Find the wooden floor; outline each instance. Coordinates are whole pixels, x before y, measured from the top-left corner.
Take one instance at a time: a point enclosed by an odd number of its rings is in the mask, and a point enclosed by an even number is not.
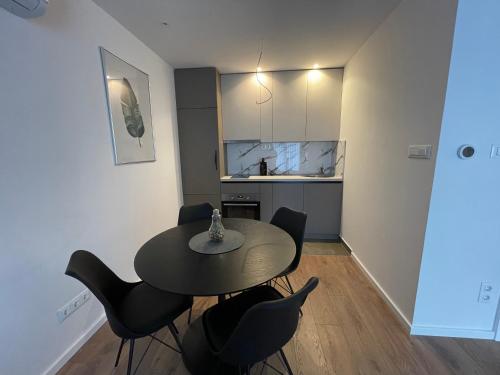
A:
[[[333,255],[346,256],[350,255],[349,250],[345,247],[343,243],[339,242],[304,242],[302,254],[309,255]]]
[[[320,278],[320,284],[307,301],[303,309],[304,313],[295,336],[285,349],[295,375],[304,374],[318,375],[325,374],[425,374],[434,375],[457,374],[500,374],[500,343],[490,341],[423,337],[410,337],[405,328],[350,256],[305,255],[298,270],[291,279],[296,289],[314,274]],[[125,374],[128,348],[122,354],[121,362],[116,371],[113,367],[120,340],[114,336],[106,323],[64,367],[58,374],[84,375],[93,374]],[[188,374],[179,355],[154,342],[143,359],[136,374]],[[214,298],[196,298],[195,311],[196,316],[210,305],[216,302]],[[136,345],[135,364],[139,361],[142,354],[149,343],[149,339],[142,339]],[[256,365],[251,374],[276,374],[273,370]],[[183,333],[186,328],[186,316],[181,316],[177,324]],[[159,335],[169,342],[173,342],[167,330],[162,330]],[[275,355],[270,362],[284,372],[278,359]]]

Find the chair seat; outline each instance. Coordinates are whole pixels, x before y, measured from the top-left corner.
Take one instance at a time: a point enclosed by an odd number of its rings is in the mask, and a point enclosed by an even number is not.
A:
[[[253,306],[261,302],[282,299],[283,297],[277,290],[269,286],[260,286],[238,295],[220,303],[212,307],[205,312],[203,316],[203,323],[208,341],[215,351],[219,351],[227,341],[235,329],[243,315]]]
[[[192,305],[193,301],[192,297],[165,292],[152,287],[141,281],[129,291],[123,298],[117,310],[118,317],[128,329],[140,335],[148,335],[164,327],[172,322]]]

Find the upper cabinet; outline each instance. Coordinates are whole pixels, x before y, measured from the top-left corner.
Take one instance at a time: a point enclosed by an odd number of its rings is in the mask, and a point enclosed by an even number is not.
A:
[[[222,109],[223,135],[224,140],[256,140],[260,139],[260,133],[259,110],[257,102],[258,99],[259,87],[252,74],[231,74],[221,76]]]
[[[340,131],[340,118],[343,69],[321,69],[317,70],[286,71],[259,73],[230,74],[221,76],[222,107],[223,137],[225,141],[256,140],[267,142],[319,141],[338,140]]]
[[[192,68],[187,69],[176,69],[174,73],[175,75],[175,86],[177,109],[190,109],[213,108],[217,108],[217,99],[216,95],[217,89],[216,85],[217,79],[217,72],[215,68]]]
[[[273,125],[273,140],[278,142],[297,141],[304,141],[306,136],[305,126],[306,122],[306,93],[307,75],[305,71],[284,71],[273,73],[273,96],[274,102]]]
[[[221,76],[222,108],[223,134],[224,140],[228,141],[241,140],[272,140],[272,100],[265,100],[271,98],[266,90],[258,83],[256,73],[245,73],[243,74],[230,74]],[[272,85],[272,75],[265,73],[259,73],[259,80],[264,84]]]
[[[343,73],[343,69],[326,69],[322,70],[314,70],[307,73],[307,104],[306,141],[317,141],[338,140],[340,135],[340,123]]]
[[[258,73],[259,81],[263,84],[259,84],[259,95],[258,99],[260,104],[258,105],[259,109],[259,114],[261,134],[260,139],[263,142],[273,142],[273,114],[274,98],[272,94],[274,91],[274,78],[273,80],[274,73],[269,72],[263,73],[263,72]]]

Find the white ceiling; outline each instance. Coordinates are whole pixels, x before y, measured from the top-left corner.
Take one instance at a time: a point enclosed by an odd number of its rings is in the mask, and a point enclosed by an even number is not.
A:
[[[255,69],[262,38],[264,41],[264,53],[261,65],[264,70],[276,70],[310,68],[317,63],[321,67],[342,67],[401,0],[93,0],[174,67],[193,67],[216,66],[222,73],[251,71]],[[166,27],[161,22],[169,23]]]

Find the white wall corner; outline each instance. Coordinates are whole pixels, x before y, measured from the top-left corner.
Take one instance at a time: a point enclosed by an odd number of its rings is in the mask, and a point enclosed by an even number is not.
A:
[[[87,342],[89,338],[93,336],[102,325],[107,321],[105,313],[103,313],[88,329],[55,360],[41,375],[55,375],[83,345]]]
[[[383,298],[393,309],[397,315],[400,320],[406,325],[407,329],[411,329],[412,326],[410,321],[401,310],[399,307],[389,295],[375,278],[358,257],[350,245],[345,239],[341,237],[341,240],[348,246],[351,251],[351,255],[355,261],[360,267],[363,271],[368,277],[377,289]]]

